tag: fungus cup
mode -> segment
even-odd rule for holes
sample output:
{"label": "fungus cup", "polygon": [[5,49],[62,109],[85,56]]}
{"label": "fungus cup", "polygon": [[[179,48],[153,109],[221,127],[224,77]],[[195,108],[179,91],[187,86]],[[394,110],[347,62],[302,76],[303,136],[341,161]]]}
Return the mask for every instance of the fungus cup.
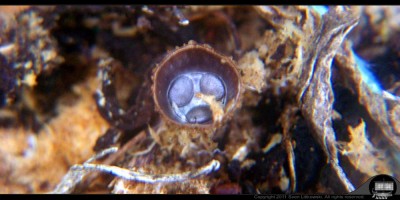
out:
{"label": "fungus cup", "polygon": [[241,85],[235,62],[233,60],[214,51],[210,46],[197,44],[192,40],[186,45],[168,53],[155,69],[153,76],[153,96],[157,110],[168,123],[172,123],[176,125],[194,128],[203,128],[218,127],[224,120],[228,119],[234,109],[239,106],[240,100]]}

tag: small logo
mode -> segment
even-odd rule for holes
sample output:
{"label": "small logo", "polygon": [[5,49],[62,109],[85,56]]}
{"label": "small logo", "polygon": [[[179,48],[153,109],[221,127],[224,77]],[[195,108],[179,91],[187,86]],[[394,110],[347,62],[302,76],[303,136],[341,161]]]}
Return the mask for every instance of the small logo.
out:
{"label": "small logo", "polygon": [[390,176],[388,175],[378,175],[372,179],[369,185],[369,190],[372,195],[373,195],[372,198],[379,199],[388,199],[388,197],[391,197],[396,193],[397,187],[396,181]]}

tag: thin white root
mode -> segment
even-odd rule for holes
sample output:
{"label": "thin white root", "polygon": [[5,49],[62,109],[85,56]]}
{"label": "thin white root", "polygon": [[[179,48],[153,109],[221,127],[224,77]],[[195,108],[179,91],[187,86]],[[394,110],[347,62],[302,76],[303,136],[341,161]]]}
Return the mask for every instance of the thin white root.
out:
{"label": "thin white root", "polygon": [[149,146],[148,148],[142,151],[130,154],[130,155],[134,157],[141,156],[148,154],[150,151],[151,153],[151,151],[157,143],[158,142],[153,141]]}
{"label": "thin white root", "polygon": [[112,147],[107,149],[106,149],[97,154],[90,158],[86,161],[83,163],[88,163],[92,162],[109,154],[110,154],[114,153],[118,151],[118,147]]}
{"label": "thin white root", "polygon": [[118,177],[122,178],[126,180],[143,182],[148,183],[162,183],[181,182],[190,179],[196,178],[200,176],[205,175],[218,170],[220,168],[220,164],[217,160],[213,160],[206,165],[193,172],[186,172],[179,174],[159,174],[155,175],[151,174],[146,174],[135,171],[114,166],[94,164],[90,164],[76,165],[71,168],[71,170],[84,171],[99,171],[109,173]]}

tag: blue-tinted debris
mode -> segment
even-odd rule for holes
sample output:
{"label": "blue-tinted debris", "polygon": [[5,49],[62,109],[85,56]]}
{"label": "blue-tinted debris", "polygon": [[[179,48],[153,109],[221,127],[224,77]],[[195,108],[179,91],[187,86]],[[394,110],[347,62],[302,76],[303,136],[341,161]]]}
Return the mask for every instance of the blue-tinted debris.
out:
{"label": "blue-tinted debris", "polygon": [[369,64],[364,60],[360,57],[353,51],[353,53],[357,66],[357,68],[361,74],[363,80],[373,92],[378,93],[382,93],[382,88],[380,84],[373,74],[370,70],[370,64]]}
{"label": "blue-tinted debris", "polygon": [[329,8],[328,6],[317,6],[313,5],[315,6],[309,6],[313,9],[321,16],[328,12]]}
{"label": "blue-tinted debris", "polygon": [[386,99],[397,101],[400,101],[400,97],[394,95],[384,90],[379,82],[371,71],[370,68],[370,64],[369,64],[364,60],[360,57],[353,51],[353,54],[357,65],[357,69],[361,72],[362,79],[374,93],[380,94]]}

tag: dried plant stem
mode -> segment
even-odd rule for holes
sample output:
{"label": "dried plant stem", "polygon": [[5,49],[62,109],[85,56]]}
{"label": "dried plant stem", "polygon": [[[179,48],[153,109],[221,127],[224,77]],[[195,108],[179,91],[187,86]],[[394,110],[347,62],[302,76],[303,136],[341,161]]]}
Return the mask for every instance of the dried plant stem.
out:
{"label": "dried plant stem", "polygon": [[[51,193],[61,194],[72,193],[75,188],[83,179],[83,178],[90,172],[86,170],[82,170],[78,168],[73,168],[77,166],[78,165],[74,165],[63,178],[62,180]],[[106,149],[97,154],[90,158],[85,162],[84,161],[84,165],[110,154],[118,151],[118,147],[113,147]]]}

